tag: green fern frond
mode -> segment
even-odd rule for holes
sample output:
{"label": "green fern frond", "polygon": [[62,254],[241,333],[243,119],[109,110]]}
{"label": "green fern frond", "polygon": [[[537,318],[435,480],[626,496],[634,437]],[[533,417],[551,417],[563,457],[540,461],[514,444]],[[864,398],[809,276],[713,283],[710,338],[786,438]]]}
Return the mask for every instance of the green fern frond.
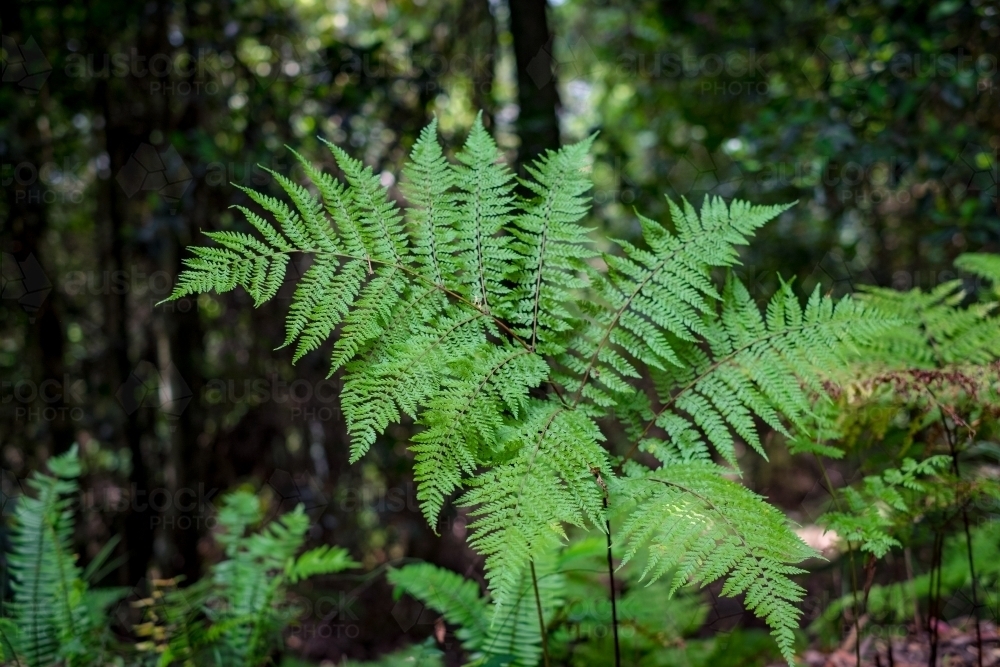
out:
{"label": "green fern frond", "polygon": [[610,475],[608,455],[599,444],[603,437],[595,423],[581,411],[572,411],[553,403],[534,400],[528,406],[522,422],[506,429],[501,444],[511,454],[509,459],[467,482],[469,489],[460,500],[461,505],[473,506],[470,544],[486,557],[487,567],[486,576],[498,610],[517,597],[517,586],[532,560],[551,549],[553,544],[565,540],[563,525],[585,526],[587,522],[603,527],[603,493],[595,478],[595,471]]}
{"label": "green fern frond", "polygon": [[[593,138],[546,154],[527,167],[526,200],[514,196],[515,179],[479,116],[454,163],[444,157],[433,122],[416,141],[400,184],[407,201],[401,212],[373,170],[330,145],[344,182],[296,155],[310,183],[310,189],[276,177],[291,206],[263,193],[245,192],[274,222],[241,208],[256,233],[212,232],[213,248],[195,248],[171,298],[244,286],[259,305],[276,295],[293,254],[310,255],[311,263],[297,285],[287,319],[284,345],[295,345],[294,360],[332,341],[331,372],[343,373],[342,405],[355,462],[393,423],[410,418],[415,428],[410,442],[421,509],[432,526],[445,503],[463,487],[460,503],[472,507],[471,545],[486,557],[486,574],[493,601],[492,629],[503,614],[514,613],[532,563],[538,565],[569,526],[605,530],[605,486],[619,481],[598,422],[628,435],[630,447],[653,453],[668,469],[709,459],[713,449],[733,464],[737,436],[763,454],[757,419],[782,432],[805,430],[809,416],[822,413],[823,380],[847,366],[853,348],[877,346],[876,335],[896,320],[852,299],[836,302],[815,292],[803,308],[784,284],[762,314],[744,287],[731,276],[720,290],[712,271],[738,264],[737,246],[787,208],[708,199],[698,212],[688,202],[670,203],[673,231],[639,215],[644,247],[621,242],[622,254],[598,257],[588,240],[588,159]],[[256,562],[236,540],[226,546],[231,559],[252,562],[262,571],[283,572],[287,562]],[[254,594],[241,604],[252,612],[281,590],[256,579]],[[985,334],[979,330],[951,336],[969,358]],[[768,587],[794,586],[776,570],[768,570]],[[781,606],[779,628],[787,631],[791,618]],[[639,503],[635,521],[653,520]],[[752,590],[741,578],[732,590]],[[753,593],[754,609],[767,609]],[[248,646],[265,645],[248,636]]]}
{"label": "green fern frond", "polygon": [[572,351],[561,361],[573,374],[564,381],[569,386],[575,386],[575,400],[586,398],[602,406],[614,405],[620,394],[630,391],[628,380],[639,375],[633,360],[655,369],[683,365],[675,348],[679,342],[694,342],[703,331],[700,319],[720,297],[709,276],[712,267],[727,267],[738,263],[736,246],[745,244],[756,230],[791,206],[753,206],[737,200],[728,207],[721,198],[706,198],[699,214],[686,200],[682,200],[683,208],[668,199],[675,229],[673,234],[654,221],[639,215],[648,251],[619,240],[625,255],[604,255],[608,273],[597,281],[597,293],[608,307],[591,310],[592,321],[575,340]]}
{"label": "green fern frond", "polygon": [[36,472],[26,482],[35,495],[21,497],[15,510],[10,551],[7,558],[14,598],[10,605],[11,617],[18,630],[8,651],[13,655],[22,656],[30,665],[47,665],[63,659],[72,666],[86,663],[92,616],[88,610],[86,597],[87,589],[73,549],[73,515],[80,471],[76,445],[69,451],[48,461],[49,475]]}
{"label": "green fern frond", "polygon": [[899,324],[892,333],[866,347],[867,360],[894,367],[914,367],[931,368],[963,363],[984,364],[1000,357],[1000,320],[997,303],[974,304],[966,308],[959,307],[966,297],[961,281],[955,280],[941,284],[927,292],[916,289],[900,292],[884,288],[866,288],[862,299],[884,313],[898,320]]}
{"label": "green fern frond", "polygon": [[1000,297],[1000,254],[992,253],[965,253],[956,258],[954,264],[956,268],[972,274],[992,284],[992,298]]}
{"label": "green fern frond", "polygon": [[555,151],[548,151],[525,168],[531,178],[521,181],[533,196],[514,219],[514,225],[510,230],[516,240],[511,246],[519,257],[518,269],[512,277],[514,288],[504,304],[503,313],[515,326],[516,333],[530,344],[530,348],[544,354],[560,354],[566,347],[566,333],[573,329],[574,317],[567,307],[574,299],[573,292],[587,287],[584,261],[598,254],[589,246],[588,230],[579,223],[589,211],[589,200],[583,195],[593,186],[585,169],[588,164],[589,152],[595,136]]}
{"label": "green fern frond", "polygon": [[346,549],[325,545],[305,552],[293,559],[289,559],[285,569],[285,573],[289,582],[293,584],[316,575],[331,574],[359,566],[360,564],[351,559]]}
{"label": "green fern frond", "polygon": [[[540,606],[546,625],[561,605],[565,586],[565,577],[558,569],[558,562],[551,552],[539,557],[535,564],[535,581],[529,570],[522,574],[517,587],[517,594],[512,603],[499,610],[494,609],[488,596],[481,596],[478,584],[454,573],[425,563],[416,564],[390,571],[387,579],[395,586],[396,594],[405,593],[421,601],[428,607],[442,614],[447,623],[458,626],[455,634],[472,657],[471,665],[490,665],[505,664],[514,667],[535,667],[539,662],[542,650],[541,628],[538,613]],[[536,584],[539,598],[534,597]]]}
{"label": "green fern frond", "polygon": [[457,243],[459,248],[458,258],[461,268],[457,278],[463,285],[461,290],[473,304],[487,312],[509,291],[505,283],[517,255],[509,247],[510,238],[499,232],[509,227],[514,205],[514,174],[501,160],[501,156],[496,144],[484,128],[480,112],[462,149],[456,154],[459,164],[454,166],[456,190],[455,194]]}
{"label": "green fern frond", "polygon": [[877,313],[852,299],[833,300],[814,291],[804,310],[788,284],[784,284],[768,303],[766,315],[762,315],[746,288],[730,274],[718,308],[704,314],[701,329],[708,346],[679,340],[672,345],[681,363],[651,372],[661,404],[648,420],[644,436],[656,425],[670,437],[667,441],[642,437],[641,447],[666,462],[710,459],[709,443],[732,465],[736,465],[733,432],[761,454],[765,456],[754,420],[755,415],[779,432],[788,433],[781,417],[802,429],[804,417],[812,412],[811,398],[824,390],[821,384],[825,371],[844,366],[843,355],[855,345],[871,341],[892,324]]}
{"label": "green fern frond", "polygon": [[417,496],[427,520],[433,525],[445,500],[455,490],[461,486],[463,477],[473,474],[478,462],[493,456],[500,446],[498,440],[506,416],[517,420],[525,411],[528,391],[543,381],[548,369],[543,360],[525,349],[513,346],[488,346],[452,365],[453,375],[443,381],[440,392],[430,400],[418,423],[426,428],[414,436],[411,450],[415,455],[414,478],[418,485]]}
{"label": "green fern frond", "polygon": [[474,581],[428,563],[417,563],[389,571],[387,579],[395,588],[395,596],[405,593],[417,599],[430,608],[442,614],[447,623],[458,626],[456,635],[466,650],[471,652],[481,650],[489,631],[490,619],[488,599],[481,597],[479,586]]}
{"label": "green fern frond", "polygon": [[616,480],[610,485],[618,510],[625,518],[616,540],[625,548],[622,565],[633,559],[644,547],[648,555],[643,577],[652,582],[670,572],[674,572],[671,593],[690,582],[706,585],[720,578],[727,580],[721,591],[724,596],[743,595],[746,607],[768,623],[784,658],[792,665],[794,633],[802,613],[795,605],[803,599],[805,591],[789,577],[806,572],[795,565],[818,554],[802,542],[789,527],[783,514],[746,488],[723,477],[725,469],[705,461],[671,465]]}
{"label": "green fern frond", "polygon": [[948,468],[952,461],[947,455],[931,456],[921,462],[907,457],[899,468],[890,468],[881,474],[866,477],[860,489],[848,486],[840,491],[846,502],[846,511],[833,511],[825,513],[816,521],[843,539],[857,545],[860,550],[871,554],[877,558],[882,558],[894,547],[903,546],[890,533],[895,514],[904,514],[910,511],[904,494],[920,499],[926,491],[927,483],[919,478],[932,476]]}
{"label": "green fern frond", "polygon": [[455,228],[459,218],[453,190],[456,178],[455,171],[445,157],[437,139],[437,120],[435,119],[421,133],[411,152],[410,161],[403,171],[402,191],[409,201],[408,220],[414,242],[414,252],[425,273],[435,285],[444,286],[446,277],[452,281],[462,266],[456,254],[458,234]]}

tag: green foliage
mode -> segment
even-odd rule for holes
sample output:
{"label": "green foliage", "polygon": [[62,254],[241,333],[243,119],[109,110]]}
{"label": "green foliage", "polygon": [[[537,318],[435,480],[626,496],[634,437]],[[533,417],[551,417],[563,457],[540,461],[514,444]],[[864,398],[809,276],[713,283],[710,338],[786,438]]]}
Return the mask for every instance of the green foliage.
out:
{"label": "green foliage", "polygon": [[[407,566],[390,572],[389,580],[396,588],[397,594],[408,593],[442,615],[447,623],[458,626],[456,635],[472,659],[471,665],[513,665],[526,667],[538,664],[542,649],[541,629],[530,569],[517,583],[515,597],[494,616],[489,596],[480,596],[479,585],[452,572],[425,563]],[[551,554],[536,563],[535,570],[543,617],[548,621],[562,604],[564,577],[559,571],[556,559]]]}
{"label": "green foliage", "polygon": [[[816,392],[808,426],[791,441],[792,452],[839,458],[851,453],[859,458],[864,475],[860,482],[835,490],[830,509],[817,521],[838,536],[843,549],[868,553],[865,591],[855,591],[826,610],[813,629],[828,631],[835,618],[849,608],[852,619],[864,613],[877,620],[903,619],[919,613],[920,604],[926,602],[931,615],[940,613],[938,594],[931,582],[940,582],[942,595],[962,590],[972,599],[986,594],[995,579],[996,541],[983,538],[996,530],[975,527],[979,521],[996,522],[984,508],[994,507],[1000,490],[991,458],[1000,429],[1000,365],[1000,315],[991,290],[980,290],[978,300],[969,300],[957,279],[925,291],[917,289],[902,293],[876,288],[866,289],[860,300],[894,317],[895,323],[877,337],[865,341],[849,355],[850,363],[828,378],[823,391]],[[910,582],[872,584],[878,562],[893,549],[908,548],[908,555],[946,542],[944,560],[933,554],[928,572],[912,573]],[[961,255],[956,266],[994,282],[997,256]]]}
{"label": "green foliage", "polygon": [[258,665],[267,664],[273,651],[281,643],[280,632],[297,617],[298,609],[288,601],[288,586],[309,577],[334,573],[357,566],[344,549],[322,546],[300,553],[310,524],[302,505],[262,526],[264,515],[262,499],[252,492],[241,490],[225,496],[219,514],[219,542],[224,548],[226,558],[214,565],[208,578],[193,587],[172,591],[162,597],[160,608],[166,641],[154,647],[161,655],[159,664],[168,665],[178,661],[195,664],[227,664]]}
{"label": "green foliage", "polygon": [[[132,605],[143,610],[143,620],[132,629],[142,640],[134,648],[156,655],[156,665],[266,665],[280,640],[280,633],[299,612],[289,600],[289,585],[311,577],[338,572],[356,566],[344,549],[324,546],[301,552],[310,522],[301,505],[261,527],[265,511],[260,497],[246,490],[225,495],[219,515],[219,541],[225,551],[225,559],[213,566],[210,576],[181,589],[175,580],[153,580],[149,597]],[[118,540],[111,540],[83,571],[78,565],[72,539],[80,463],[77,447],[48,461],[49,474],[35,473],[27,482],[34,495],[19,498],[7,561],[14,598],[9,606],[10,616],[0,620],[0,658],[29,667],[45,667],[56,664],[87,666],[100,663],[111,642],[107,609],[128,594],[125,588],[90,589],[89,583],[121,564],[108,559]]]}
{"label": "green foliage", "polygon": [[625,550],[623,562],[631,560],[641,547],[648,545],[649,557],[643,575],[653,581],[672,571],[671,594],[690,580],[704,585],[724,576],[726,581],[721,593],[728,596],[745,595],[745,604],[772,627],[783,656],[791,663],[794,634],[801,613],[794,605],[804,597],[804,590],[789,579],[790,575],[806,572],[792,564],[818,555],[788,530],[784,515],[744,487],[722,477],[719,467],[709,463],[693,462],[666,466],[654,471],[642,471],[616,481],[612,488],[620,498],[615,504],[625,516],[621,537]]}
{"label": "green foliage", "polygon": [[15,511],[10,550],[7,556],[13,600],[9,606],[10,616],[3,624],[2,641],[3,657],[34,667],[48,666],[57,662],[69,665],[89,665],[107,639],[103,613],[127,592],[119,589],[91,590],[87,581],[106,563],[110,550],[103,550],[85,573],[79,566],[72,542],[74,524],[73,515],[78,489],[77,479],[81,472],[76,445],[69,451],[48,461],[49,474],[35,472],[27,482],[34,495],[20,497]]}
{"label": "green foliage", "polygon": [[[776,658],[774,644],[759,632],[721,634],[705,641],[694,638],[710,610],[690,589],[671,597],[667,582],[641,582],[636,569],[625,565],[615,576],[623,592],[617,602],[617,615],[622,652],[627,664],[642,667],[681,665],[704,667],[720,664],[763,664]],[[601,535],[582,538],[551,554],[536,569],[551,664],[570,665],[605,664],[612,650],[612,615],[608,594],[606,541]],[[524,592],[527,604],[514,613],[502,612],[501,619],[491,625],[489,594],[482,595],[478,584],[454,573],[428,564],[415,564],[391,571],[389,576],[397,595],[408,594],[439,614],[460,640],[473,665],[537,665],[540,647],[538,611],[532,589]],[[509,633],[507,643],[497,643],[497,625],[521,630]]]}
{"label": "green foliage", "polygon": [[[964,535],[958,534],[948,538],[944,546],[941,566],[933,572],[918,573],[911,580],[872,585],[868,597],[867,612],[873,620],[890,623],[905,623],[913,620],[914,610],[919,603],[925,603],[939,595],[936,587],[940,586],[940,595],[949,600],[958,593],[970,590],[973,584],[969,568],[969,557]],[[1000,561],[997,557],[997,546],[1000,542],[1000,522],[993,519],[972,528],[972,551],[976,569],[976,584],[987,596],[988,604],[995,604],[996,596],[990,594],[1000,583]],[[849,609],[856,603],[853,594],[848,594],[829,603],[808,629],[827,639],[837,639],[840,628],[840,620],[845,610]]]}
{"label": "green foliage", "polygon": [[[625,526],[629,558],[645,550],[652,578],[679,566],[677,584],[728,577],[726,593],[740,595],[773,628],[783,654],[789,661],[799,588],[789,578],[801,571],[793,565],[811,554],[774,509],[724,476],[734,470],[707,464],[712,448],[734,466],[737,436],[762,453],[755,418],[785,432],[802,424],[825,377],[844,366],[849,350],[877,336],[892,322],[857,302],[813,295],[804,310],[786,284],[761,314],[745,287],[731,274],[719,289],[712,271],[739,263],[736,247],[787,208],[708,199],[699,213],[688,202],[671,203],[673,230],[640,216],[645,248],[621,242],[622,254],[598,254],[586,228],[589,152],[593,138],[546,153],[526,168],[522,198],[493,141],[478,119],[454,163],[444,158],[433,123],[419,136],[403,174],[403,191],[409,201],[401,213],[370,169],[330,145],[343,183],[300,158],[313,191],[278,178],[294,207],[257,192],[246,194],[277,221],[276,227],[249,210],[243,211],[260,237],[227,231],[211,234],[220,247],[196,249],[171,298],[243,286],[258,303],[271,297],[293,255],[308,254],[312,262],[291,298],[286,343],[298,341],[295,359],[333,338],[331,372],[343,372],[342,406],[351,438],[351,460],[362,457],[390,424],[409,417],[417,425],[410,444],[422,510],[432,526],[443,505],[464,489],[456,503],[473,508],[470,543],[485,556],[494,625],[519,608],[528,571],[567,538],[568,527],[605,532],[609,512]],[[607,443],[602,425],[617,423],[630,442]],[[767,536],[727,532],[730,526],[767,525]],[[621,463],[642,451],[654,455],[653,468]],[[721,557],[705,558],[709,544],[718,546]],[[672,521],[659,526],[666,506]],[[657,404],[647,398],[650,379]],[[664,548],[679,549],[664,560]]]}
{"label": "green foliage", "polygon": [[[818,523],[833,531],[844,540],[858,544],[861,551],[870,553],[877,558],[883,558],[892,547],[902,547],[901,543],[891,535],[888,529],[895,527],[897,520],[895,514],[910,515],[913,503],[904,498],[904,494],[919,499],[927,492],[928,484],[917,477],[933,475],[949,466],[951,460],[945,455],[936,455],[919,462],[907,457],[900,468],[890,468],[881,474],[866,477],[861,488],[845,487],[842,492],[846,506],[845,510],[828,512],[818,519]],[[918,512],[924,508],[917,507]]]}

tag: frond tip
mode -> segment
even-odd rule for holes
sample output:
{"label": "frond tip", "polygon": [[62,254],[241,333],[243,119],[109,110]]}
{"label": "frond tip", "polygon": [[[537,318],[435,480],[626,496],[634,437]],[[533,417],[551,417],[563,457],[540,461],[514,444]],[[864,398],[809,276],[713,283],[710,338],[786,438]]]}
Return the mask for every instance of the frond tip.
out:
{"label": "frond tip", "polygon": [[626,516],[618,540],[625,549],[621,565],[631,561],[644,546],[649,556],[642,576],[651,582],[673,571],[671,593],[690,582],[706,585],[723,577],[726,581],[721,594],[728,596],[743,595],[746,607],[768,623],[784,658],[791,664],[794,656],[794,633],[802,613],[795,605],[803,599],[805,591],[790,577],[806,572],[795,564],[820,555],[796,537],[781,512],[744,487],[721,476],[725,469],[707,463],[670,465],[638,476],[616,480],[613,489],[620,504],[618,511]]}

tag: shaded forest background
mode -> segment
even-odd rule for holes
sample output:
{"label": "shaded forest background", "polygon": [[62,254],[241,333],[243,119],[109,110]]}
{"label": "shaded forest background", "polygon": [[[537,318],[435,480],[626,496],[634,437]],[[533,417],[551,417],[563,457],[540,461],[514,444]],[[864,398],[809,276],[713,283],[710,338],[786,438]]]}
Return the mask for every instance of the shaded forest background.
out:
{"label": "shaded forest background", "polygon": [[[994,2],[794,2],[527,0],[416,1],[282,0],[145,2],[25,0],[0,5],[4,60],[0,98],[0,235],[3,281],[0,309],[0,455],[4,501],[23,492],[22,480],[48,457],[80,442],[87,470],[78,540],[91,557],[112,534],[121,533],[126,564],[107,582],[132,586],[149,575],[197,577],[213,558],[213,504],[224,491],[245,483],[274,499],[275,512],[303,501],[313,518],[312,541],[348,546],[367,572],[332,583],[341,603],[314,615],[315,627],[290,644],[312,658],[369,657],[434,630],[394,604],[379,568],[418,557],[476,577],[480,564],[464,542],[464,517],[450,507],[436,537],[417,510],[405,434],[381,439],[363,464],[348,466],[345,428],[337,407],[338,377],[326,379],[326,352],[311,353],[293,368],[289,351],[272,349],[284,336],[281,303],[254,310],[243,292],[156,305],[171,291],[186,245],[234,223],[229,207],[246,199],[231,183],[273,190],[269,170],[298,173],[286,144],[315,160],[329,160],[316,136],[341,144],[381,172],[388,187],[422,126],[436,114],[445,140],[456,147],[479,109],[513,164],[597,130],[593,223],[618,236],[639,234],[632,207],[665,221],[667,197],[737,196],[760,204],[799,200],[792,214],[761,233],[739,270],[758,301],[774,292],[778,269],[805,290],[852,291],[860,284],[929,288],[953,278],[950,261],[962,251],[1000,251],[997,154],[1000,147],[1000,5]],[[748,482],[791,512],[822,492],[814,478],[778,458]]]}

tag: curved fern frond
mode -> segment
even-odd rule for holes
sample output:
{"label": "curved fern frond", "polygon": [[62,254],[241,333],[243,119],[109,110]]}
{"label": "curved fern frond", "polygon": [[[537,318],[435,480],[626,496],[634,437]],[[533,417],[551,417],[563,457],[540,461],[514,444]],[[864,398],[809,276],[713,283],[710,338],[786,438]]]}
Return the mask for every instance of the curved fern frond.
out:
{"label": "curved fern frond", "polygon": [[[709,443],[732,465],[736,465],[733,432],[765,457],[753,416],[759,417],[773,429],[788,434],[781,417],[801,428],[803,417],[811,412],[812,397],[823,392],[821,382],[826,371],[844,366],[843,353],[854,346],[873,340],[892,323],[857,301],[846,299],[837,302],[814,291],[804,310],[788,284],[784,284],[768,303],[764,317],[741,282],[729,275],[718,311],[706,312],[701,326],[707,347],[685,341],[673,343],[680,363],[651,373],[661,404],[649,418],[638,445],[664,462],[710,460]],[[666,432],[670,440],[644,439],[654,425]]]}
{"label": "curved fern frond", "polygon": [[575,401],[586,398],[606,407],[614,404],[619,394],[629,391],[627,379],[639,376],[631,358],[655,369],[683,365],[674,347],[683,342],[693,342],[704,333],[700,319],[720,297],[710,278],[710,268],[731,266],[739,262],[735,246],[744,245],[756,230],[791,206],[754,206],[736,200],[730,207],[720,198],[707,198],[699,213],[684,199],[682,207],[668,199],[675,230],[673,234],[656,222],[638,215],[648,251],[619,240],[624,256],[604,255],[608,273],[597,284],[598,292],[608,307],[592,310],[593,322],[575,339],[573,348],[562,362],[574,374],[565,381],[571,386],[576,382]]}
{"label": "curved fern frond", "polygon": [[781,512],[744,487],[723,477],[725,469],[705,461],[670,465],[631,477],[620,478],[609,485],[619,512],[626,517],[616,539],[625,549],[621,564],[629,563],[643,548],[648,553],[643,578],[651,582],[673,571],[671,594],[690,581],[704,586],[722,577],[726,580],[721,592],[725,596],[743,595],[746,607],[768,623],[784,658],[792,665],[794,633],[802,613],[795,605],[803,599],[805,591],[790,578],[806,571],[794,565],[819,555],[797,537]]}
{"label": "curved fern frond", "polygon": [[607,454],[599,444],[603,437],[595,423],[581,411],[572,411],[554,403],[532,400],[522,421],[506,429],[501,445],[511,454],[491,469],[467,482],[469,489],[460,500],[460,504],[473,507],[470,544],[486,557],[488,582],[498,609],[512,602],[517,597],[517,585],[532,559],[546,552],[555,543],[565,539],[564,524],[583,526],[588,522],[603,527],[603,494],[594,477],[594,471],[611,474]]}

